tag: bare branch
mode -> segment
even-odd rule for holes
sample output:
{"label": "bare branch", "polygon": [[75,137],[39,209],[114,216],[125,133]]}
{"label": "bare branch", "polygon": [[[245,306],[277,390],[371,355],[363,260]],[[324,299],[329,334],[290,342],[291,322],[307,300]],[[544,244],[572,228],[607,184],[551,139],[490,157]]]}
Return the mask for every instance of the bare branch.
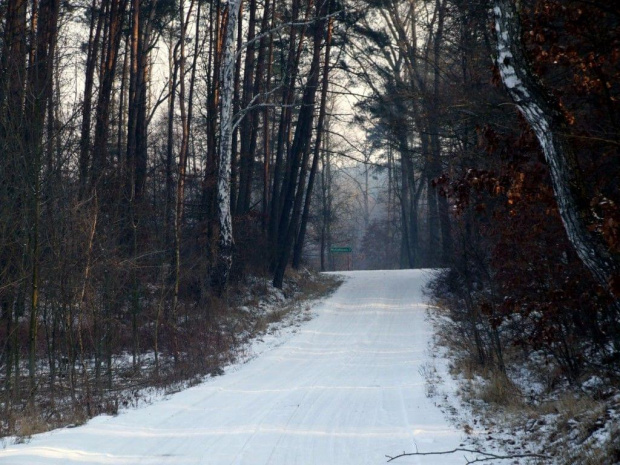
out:
{"label": "bare branch", "polygon": [[321,20],[328,19],[332,17],[335,17],[341,14],[344,10],[339,10],[335,12],[322,17],[313,18],[312,20],[296,22],[292,22],[284,23],[274,28],[254,36],[253,39],[243,43],[235,55],[235,60],[238,59],[242,52],[247,48],[255,43],[259,41],[264,37],[277,33],[287,28],[300,27],[311,25]]}
{"label": "bare branch", "polygon": [[[283,83],[267,92],[258,94],[253,97],[246,108],[241,109],[234,117],[233,129],[235,129],[241,122],[245,116],[247,114],[253,110],[260,108],[271,107],[276,107],[281,108],[288,107],[288,105],[271,104],[267,104],[263,103],[258,104],[254,103],[259,99],[264,99],[265,101],[272,95],[282,88]],[[290,105],[291,108],[297,105]]]}
{"label": "bare branch", "polygon": [[512,459],[521,458],[534,458],[547,460],[551,460],[550,456],[540,454],[532,453],[500,455],[473,449],[459,448],[455,448],[455,449],[444,451],[418,452],[404,453],[394,456],[385,455],[389,462],[390,462],[402,457],[409,456],[447,455],[462,452],[480,455],[483,457],[478,457],[472,460],[467,459],[466,464],[478,463],[487,461]]}

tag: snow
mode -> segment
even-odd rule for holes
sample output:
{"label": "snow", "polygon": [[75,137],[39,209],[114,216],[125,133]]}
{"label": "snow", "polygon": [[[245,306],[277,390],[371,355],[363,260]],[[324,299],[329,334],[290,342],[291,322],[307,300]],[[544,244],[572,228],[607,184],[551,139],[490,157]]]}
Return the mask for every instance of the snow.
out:
{"label": "snow", "polygon": [[[427,350],[434,330],[426,317],[427,303],[421,291],[431,274],[418,270],[341,273],[347,279],[337,292],[314,308],[315,318],[256,346],[257,356],[220,376],[142,408],[125,411],[115,417],[101,416],[80,427],[62,429],[34,436],[27,444],[7,445],[0,453],[0,464],[184,464],[363,465],[387,463],[386,456],[417,450],[421,452],[451,450],[461,445],[464,434],[449,424],[428,391],[424,373],[429,364],[443,364]],[[463,464],[463,454],[426,457],[404,457],[392,462],[400,464]]]}

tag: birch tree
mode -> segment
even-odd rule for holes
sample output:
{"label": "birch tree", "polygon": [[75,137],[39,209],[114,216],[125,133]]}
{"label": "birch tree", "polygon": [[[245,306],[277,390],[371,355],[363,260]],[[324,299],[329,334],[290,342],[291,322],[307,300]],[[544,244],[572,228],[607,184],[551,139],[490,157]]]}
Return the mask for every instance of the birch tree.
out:
{"label": "birch tree", "polygon": [[232,108],[234,89],[235,51],[235,38],[237,26],[237,21],[242,0],[230,0],[224,7],[224,16],[228,15],[223,47],[223,55],[220,80],[221,84],[220,89],[221,96],[220,103],[220,138],[219,161],[217,184],[217,205],[219,228],[218,256],[212,279],[216,289],[221,292],[227,283],[232,265],[232,256],[234,244],[233,237],[230,199],[231,191],[231,174],[233,115]]}
{"label": "birch tree", "polygon": [[590,208],[590,201],[587,197],[582,173],[575,153],[564,135],[568,133],[568,125],[561,110],[560,104],[531,71],[522,39],[521,22],[518,8],[512,0],[496,0],[494,6],[495,27],[497,36],[497,63],[502,81],[512,99],[536,136],[549,166],[555,196],[567,236],[579,257],[599,283],[604,288],[610,291],[617,276],[619,268],[618,258],[612,255],[596,231],[595,220]]}

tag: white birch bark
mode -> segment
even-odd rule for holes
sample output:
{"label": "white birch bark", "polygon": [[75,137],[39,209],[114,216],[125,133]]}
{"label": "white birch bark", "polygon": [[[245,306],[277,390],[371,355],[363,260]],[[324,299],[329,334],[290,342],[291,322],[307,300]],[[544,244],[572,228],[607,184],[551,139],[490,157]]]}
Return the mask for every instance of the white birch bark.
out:
{"label": "white birch bark", "polygon": [[219,246],[217,262],[214,272],[213,281],[220,291],[226,286],[232,265],[233,237],[230,203],[231,187],[231,171],[233,119],[232,107],[234,88],[235,54],[235,38],[240,7],[242,0],[229,0],[225,7],[228,14],[227,26],[223,46],[223,55],[220,80],[221,86],[220,93],[221,97],[220,104],[220,143],[217,188],[217,201],[219,225],[220,229],[219,236]]}
{"label": "white birch bark", "polygon": [[593,224],[593,220],[578,164],[571,147],[561,134],[567,130],[567,126],[557,104],[530,70],[522,41],[520,20],[514,0],[495,0],[494,12],[498,54],[497,62],[502,81],[510,96],[521,112],[536,135],[549,167],[555,196],[563,223],[569,239],[579,257],[601,285],[609,290],[613,278],[618,271],[618,265],[596,232],[590,231],[589,226]]}

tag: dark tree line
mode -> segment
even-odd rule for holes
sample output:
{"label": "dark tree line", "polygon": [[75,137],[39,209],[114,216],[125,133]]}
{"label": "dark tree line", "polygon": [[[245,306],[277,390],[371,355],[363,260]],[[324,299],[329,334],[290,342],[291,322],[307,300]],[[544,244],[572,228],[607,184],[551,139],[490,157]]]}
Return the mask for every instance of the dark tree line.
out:
{"label": "dark tree line", "polygon": [[333,1],[293,1],[109,0],[62,2],[54,0],[7,0],[0,2],[0,360],[2,432],[11,431],[23,409],[35,410],[42,399],[59,409],[68,402],[89,416],[105,409],[105,392],[113,392],[120,371],[115,361],[128,353],[137,373],[146,354],[154,356],[152,377],[187,376],[216,364],[218,349],[224,345],[215,310],[225,302],[230,285],[248,273],[271,273],[275,287],[282,287],[285,269],[295,254],[298,268],[318,165],[330,74],[330,48],[341,46],[341,4]]}
{"label": "dark tree line", "polygon": [[[474,0],[401,2],[387,0],[366,2],[367,9],[351,29],[351,75],[371,88],[371,94],[360,102],[360,119],[383,149],[382,172],[388,171],[391,193],[385,197],[397,199],[401,266],[444,266],[448,269],[436,283],[436,294],[448,304],[475,360],[505,370],[505,350],[521,346],[526,354],[540,351],[561,366],[561,374],[574,381],[590,370],[600,370],[617,378],[620,349],[619,276],[619,212],[618,103],[620,63],[620,11],[605,2],[535,0],[520,2]],[[376,252],[382,244],[373,237],[386,237],[376,222],[364,238],[365,253]]]}

